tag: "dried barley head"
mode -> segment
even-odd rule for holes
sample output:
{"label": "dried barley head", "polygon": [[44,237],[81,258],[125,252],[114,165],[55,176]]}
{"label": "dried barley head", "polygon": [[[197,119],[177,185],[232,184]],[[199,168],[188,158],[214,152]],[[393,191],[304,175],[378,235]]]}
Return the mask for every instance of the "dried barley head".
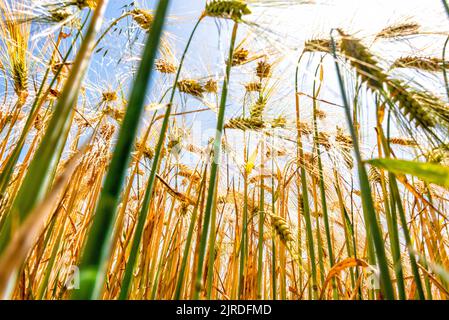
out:
{"label": "dried barley head", "polygon": [[274,128],[285,128],[287,124],[287,119],[285,117],[281,116],[279,116],[271,121],[271,127]]}
{"label": "dried barley head", "polygon": [[105,102],[113,102],[118,100],[118,96],[116,92],[112,91],[107,91],[102,93],[102,101]]}
{"label": "dried barley head", "polygon": [[265,61],[259,61],[256,70],[256,74],[259,78],[263,79],[264,78],[268,78],[271,74],[271,64]]}
{"label": "dried barley head", "polygon": [[238,66],[243,64],[247,62],[248,61],[249,51],[243,48],[238,48],[240,49],[235,50],[232,57],[232,66]]}
{"label": "dried barley head", "polygon": [[245,83],[245,88],[247,92],[260,92],[262,90],[262,86],[260,82],[250,82],[246,84]]}
{"label": "dried barley head", "polygon": [[217,93],[218,91],[218,86],[217,81],[213,79],[209,79],[205,84],[204,86],[204,90],[208,93]]}
{"label": "dried barley head", "polygon": [[225,129],[237,129],[245,131],[248,130],[260,130],[265,128],[265,124],[264,123],[261,119],[253,118],[245,118],[239,117],[237,118],[233,118],[228,121],[229,122],[224,125]]}
{"label": "dried barley head", "polygon": [[203,97],[203,92],[204,94],[205,90],[202,86],[197,80],[189,79],[184,79],[186,80],[182,80],[178,81],[177,86],[180,92],[181,92],[197,97]]}
{"label": "dried barley head", "polygon": [[132,17],[134,20],[139,26],[139,27],[148,32],[150,31],[152,25],[154,20],[154,16],[152,12],[153,11],[141,9],[135,8],[137,9],[134,9],[130,12]]}
{"label": "dried barley head", "polygon": [[304,45],[304,52],[319,52],[330,53],[331,49],[331,41],[328,39],[312,39],[307,41],[306,41]]}
{"label": "dried barley head", "polygon": [[355,70],[357,74],[368,87],[373,90],[382,90],[385,81],[387,77],[381,68],[377,65],[377,61],[367,48],[363,45],[361,41],[340,31],[342,35],[340,43],[340,51],[350,63]]}
{"label": "dried barley head", "polygon": [[377,34],[376,38],[394,38],[412,35],[419,33],[420,25],[416,23],[404,23],[402,24],[394,25],[386,27]]}
{"label": "dried barley head", "polygon": [[155,61],[155,69],[160,72],[163,73],[168,74],[172,74],[176,73],[177,69],[177,67],[172,63],[165,59],[159,59]]}
{"label": "dried barley head", "polygon": [[417,69],[430,72],[440,72],[446,69],[449,69],[448,63],[443,60],[439,58],[433,57],[421,57],[410,56],[406,57],[402,57],[396,60],[390,68],[410,68]]}

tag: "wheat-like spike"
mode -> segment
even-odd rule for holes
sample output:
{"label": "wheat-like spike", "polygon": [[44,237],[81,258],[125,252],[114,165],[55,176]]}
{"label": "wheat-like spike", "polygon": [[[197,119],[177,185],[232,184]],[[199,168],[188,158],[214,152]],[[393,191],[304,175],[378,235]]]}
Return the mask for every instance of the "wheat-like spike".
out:
{"label": "wheat-like spike", "polygon": [[309,135],[313,133],[313,130],[312,125],[306,122],[300,122],[298,125],[299,129],[301,133],[301,134],[305,135]]}
{"label": "wheat-like spike", "polygon": [[445,69],[449,69],[449,63],[440,58],[432,57],[424,57],[409,56],[405,57],[402,57],[396,60],[390,68],[410,68],[417,69],[425,71],[434,72],[439,72]]}
{"label": "wheat-like spike", "polygon": [[217,93],[218,91],[218,84],[216,80],[214,79],[209,79],[204,85],[204,90],[208,93]]}
{"label": "wheat-like spike", "polygon": [[373,90],[382,90],[384,81],[386,80],[387,76],[380,67],[379,67],[375,58],[360,40],[347,35],[340,31],[342,35],[340,43],[340,51],[346,58],[362,80],[362,81],[366,83],[369,88]]}
{"label": "wheat-like spike", "polygon": [[418,145],[416,141],[412,139],[399,137],[393,137],[395,138],[390,138],[389,141],[391,144],[396,145],[404,146],[413,147]]}
{"label": "wheat-like spike", "polygon": [[167,150],[169,153],[171,152],[173,148],[177,148],[181,147],[181,137],[174,137],[170,138],[167,144]]}
{"label": "wheat-like spike", "polygon": [[22,63],[17,63],[13,60],[12,71],[15,92],[17,92],[19,96],[24,93],[28,91],[28,83],[27,72],[27,68],[26,64]]}
{"label": "wheat-like spike", "polygon": [[419,33],[420,25],[416,23],[402,23],[404,24],[399,24],[386,27],[377,34],[376,38],[394,38],[407,36],[412,35]]}
{"label": "wheat-like spike", "polygon": [[177,69],[177,67],[172,63],[165,59],[159,59],[155,61],[155,69],[160,72],[163,73],[168,74],[172,74],[176,73]]}
{"label": "wheat-like spike", "polygon": [[327,116],[326,112],[318,108],[316,108],[315,113],[317,117],[317,118],[322,120],[326,118]]}
{"label": "wheat-like spike", "polygon": [[376,167],[372,166],[371,165],[368,172],[368,176],[369,180],[373,183],[377,183],[380,184],[381,182],[381,175],[379,171]]}
{"label": "wheat-like spike", "polygon": [[304,45],[304,52],[319,52],[330,53],[331,51],[331,41],[328,39],[312,39],[307,41],[306,41]]}
{"label": "wheat-like spike", "polygon": [[183,164],[179,164],[178,167],[178,175],[189,179],[192,181],[197,182],[201,180],[201,175],[196,171],[191,170],[190,168]]}
{"label": "wheat-like spike", "polygon": [[281,116],[279,116],[271,121],[271,127],[274,128],[285,128],[287,124],[287,119],[285,117]]}
{"label": "wheat-like spike", "polygon": [[181,203],[177,209],[175,210],[177,211],[179,216],[184,217],[186,216],[189,211],[189,203],[185,202],[181,202]]}
{"label": "wheat-like spike", "polygon": [[250,82],[246,84],[245,85],[245,90],[248,92],[260,92],[262,90],[262,86],[260,82]]}
{"label": "wheat-like spike", "polygon": [[106,91],[102,93],[102,101],[105,102],[112,102],[117,101],[118,97],[117,93],[113,91]]}
{"label": "wheat-like spike", "polygon": [[287,243],[294,240],[292,233],[285,219],[279,216],[272,214],[271,215],[271,224],[277,235],[278,235],[282,242]]}
{"label": "wheat-like spike", "polygon": [[336,142],[338,142],[345,147],[352,147],[353,143],[353,141],[350,135],[346,134],[343,130],[343,129],[337,126],[337,133],[335,138]]}
{"label": "wheat-like spike", "polygon": [[425,156],[429,162],[436,163],[444,165],[449,165],[449,145],[445,144],[443,144],[429,151]]}
{"label": "wheat-like spike", "polygon": [[317,218],[321,218],[323,215],[322,211],[313,211],[309,213],[312,215],[310,216]]}
{"label": "wheat-like spike", "polygon": [[109,116],[114,119],[118,122],[122,122],[124,118],[125,114],[124,110],[116,108],[109,106],[107,106],[103,111],[103,113]]}
{"label": "wheat-like spike", "polygon": [[142,142],[144,141],[137,141],[136,144],[136,150],[142,153],[144,157],[148,159],[148,160],[152,160],[154,156],[154,150],[150,147],[147,145]]}
{"label": "wheat-like spike", "polygon": [[242,17],[245,15],[251,14],[251,11],[245,2],[240,0],[213,0],[207,3],[204,11],[204,15],[211,17],[230,19],[237,21],[241,21]]}
{"label": "wheat-like spike", "polygon": [[270,77],[271,73],[271,64],[265,61],[259,61],[257,66],[256,69],[256,73],[257,77],[261,78],[261,79]]}
{"label": "wheat-like spike", "polygon": [[317,143],[321,145],[327,150],[331,149],[330,136],[328,133],[324,132],[319,132],[317,139]]}
{"label": "wheat-like spike", "polygon": [[258,174],[256,175],[251,177],[248,181],[249,184],[252,184],[260,182],[263,179],[267,179],[272,177],[275,178],[274,175],[270,174],[266,174],[260,175],[262,174]]}
{"label": "wheat-like spike", "polygon": [[388,80],[387,87],[393,101],[396,102],[405,115],[409,114],[410,120],[414,120],[417,126],[428,127],[434,127],[437,123],[436,117],[431,105],[426,98],[426,94],[412,89],[404,84],[399,80]]}
{"label": "wheat-like spike", "polygon": [[248,61],[249,52],[247,49],[243,48],[240,48],[234,51],[232,58],[232,66],[238,66],[244,64]]}
{"label": "wheat-like spike", "polygon": [[229,122],[224,125],[225,129],[237,129],[245,131],[248,130],[260,130],[265,128],[265,124],[261,119],[237,117],[238,118],[233,118],[228,121]]}
{"label": "wheat-like spike", "polygon": [[253,118],[258,119],[262,119],[262,116],[264,111],[266,107],[267,99],[262,96],[260,96],[255,104],[251,106],[250,111],[250,117]]}
{"label": "wheat-like spike", "polygon": [[203,97],[203,92],[204,94],[205,90],[199,82],[195,80],[191,79],[184,79],[186,80],[182,80],[178,81],[177,86],[180,92],[186,93],[196,97]]}
{"label": "wheat-like spike", "polygon": [[152,12],[153,11],[142,9],[136,8],[129,12],[134,20],[139,26],[139,27],[148,32],[150,31],[152,25],[154,20],[154,16]]}

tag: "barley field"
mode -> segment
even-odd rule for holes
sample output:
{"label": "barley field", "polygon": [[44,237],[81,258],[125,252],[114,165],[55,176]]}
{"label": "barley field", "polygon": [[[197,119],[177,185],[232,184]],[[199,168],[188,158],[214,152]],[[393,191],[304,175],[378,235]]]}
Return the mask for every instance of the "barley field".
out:
{"label": "barley field", "polygon": [[449,40],[449,7],[445,0],[122,0],[0,0],[0,299],[29,300],[111,299],[174,300],[449,300],[449,63],[446,59]]}

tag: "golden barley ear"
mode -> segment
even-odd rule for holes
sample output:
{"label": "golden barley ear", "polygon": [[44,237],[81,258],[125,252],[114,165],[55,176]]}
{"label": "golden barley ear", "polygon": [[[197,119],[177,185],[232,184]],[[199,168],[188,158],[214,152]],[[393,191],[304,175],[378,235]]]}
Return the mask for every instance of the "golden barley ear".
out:
{"label": "golden barley ear", "polygon": [[232,66],[238,66],[243,64],[247,62],[248,60],[249,52],[247,49],[243,48],[239,48],[233,53],[232,60]]}
{"label": "golden barley ear", "polygon": [[233,118],[228,121],[229,122],[224,125],[225,129],[237,129],[245,131],[247,130],[251,130],[255,131],[260,130],[265,128],[265,124],[261,119],[253,118],[254,117],[249,118],[237,117],[238,118]]}
{"label": "golden barley ear", "polygon": [[363,82],[365,82],[370,89],[375,90],[382,90],[383,84],[387,78],[387,76],[380,67],[379,67],[375,58],[360,40],[345,34],[341,31],[342,36],[339,49],[349,62]]}
{"label": "golden barley ear", "polygon": [[190,79],[184,79],[186,80],[182,80],[178,81],[177,86],[180,92],[181,92],[197,97],[203,97],[203,92],[204,94],[205,90],[201,84],[196,80]]}
{"label": "golden barley ear", "polygon": [[331,51],[331,41],[328,39],[310,39],[312,40],[307,40],[304,45],[304,52],[317,52],[330,53]]}
{"label": "golden barley ear", "polygon": [[165,59],[159,59],[155,61],[155,69],[160,72],[163,73],[168,74],[172,74],[176,73],[177,69],[177,67],[172,63]]}
{"label": "golden barley ear", "polygon": [[352,137],[344,132],[343,129],[337,126],[337,133],[335,138],[336,142],[338,142],[344,146],[345,147],[349,148],[353,146],[353,142]]}
{"label": "golden barley ear", "polygon": [[394,79],[396,80],[388,80],[387,86],[391,99],[395,102],[405,115],[409,115],[411,121],[415,121],[416,126],[426,127],[430,128],[435,126],[438,122],[436,115],[432,108],[431,104],[425,93],[414,90],[405,85],[402,81]]}
{"label": "golden barley ear", "polygon": [[317,142],[318,144],[323,146],[327,151],[330,150],[331,146],[330,140],[330,136],[328,133],[324,132],[319,132],[317,139]]}
{"label": "golden barley ear", "polygon": [[212,0],[206,4],[204,15],[218,18],[231,19],[236,21],[240,21],[244,15],[251,14],[251,11],[245,2],[240,0]]}
{"label": "golden barley ear", "polygon": [[271,64],[265,61],[259,61],[259,62],[256,69],[256,75],[261,79],[267,78],[270,77],[271,73]]}
{"label": "golden barley ear", "polygon": [[292,233],[285,219],[279,216],[275,215],[271,215],[271,224],[274,230],[281,240],[282,242],[287,243],[294,240]]}
{"label": "golden barley ear", "polygon": [[416,146],[418,145],[416,141],[412,139],[400,137],[394,137],[389,139],[390,144],[403,146],[412,147]]}
{"label": "golden barley ear", "polygon": [[250,111],[250,118],[258,119],[262,119],[262,117],[264,110],[265,110],[267,101],[265,97],[262,96],[261,95],[255,104],[251,106]]}
{"label": "golden barley ear", "polygon": [[246,84],[245,85],[245,90],[248,92],[260,92],[262,90],[262,86],[260,82],[250,82]]}
{"label": "golden barley ear", "polygon": [[396,60],[391,67],[392,69],[397,68],[409,68],[416,69],[429,72],[441,72],[445,70],[449,69],[449,63],[440,58],[432,57],[424,57],[409,56],[405,57],[402,57]]}
{"label": "golden barley ear", "polygon": [[120,123],[123,121],[125,115],[125,111],[121,109],[115,108],[111,106],[108,105],[103,111],[103,114],[107,115],[115,120]]}
{"label": "golden barley ear", "polygon": [[218,85],[217,81],[213,79],[209,79],[205,84],[204,86],[204,90],[208,93],[217,93],[218,91]]}
{"label": "golden barley ear", "polygon": [[152,25],[154,20],[154,16],[151,11],[142,9],[135,8],[137,9],[134,9],[130,12],[132,17],[134,20],[139,26],[139,27],[148,32],[150,31]]}
{"label": "golden barley ear", "polygon": [[281,116],[279,116],[271,121],[271,127],[274,128],[285,128],[287,125],[287,119],[285,117]]}
{"label": "golden barley ear", "polygon": [[376,167],[370,166],[368,173],[368,177],[371,182],[372,183],[376,183],[380,184],[381,182],[381,176],[380,172]]}
{"label": "golden barley ear", "polygon": [[313,133],[313,129],[311,124],[306,122],[300,122],[298,125],[299,130],[302,135],[309,135]]}
{"label": "golden barley ear", "polygon": [[434,148],[424,155],[426,156],[427,161],[444,165],[449,165],[449,145],[447,144],[441,144],[441,145]]}
{"label": "golden barley ear", "polygon": [[154,156],[154,150],[149,146],[145,144],[144,145],[144,141],[137,141],[136,144],[136,149],[139,153],[140,151],[144,157],[149,160],[152,160]]}
{"label": "golden barley ear", "polygon": [[402,23],[404,24],[400,24],[389,26],[380,31],[376,36],[376,38],[384,38],[386,39],[391,38],[395,38],[413,35],[418,34],[421,26],[417,23]]}
{"label": "golden barley ear", "polygon": [[118,96],[116,92],[111,91],[107,91],[102,93],[102,101],[105,102],[113,102],[118,100]]}

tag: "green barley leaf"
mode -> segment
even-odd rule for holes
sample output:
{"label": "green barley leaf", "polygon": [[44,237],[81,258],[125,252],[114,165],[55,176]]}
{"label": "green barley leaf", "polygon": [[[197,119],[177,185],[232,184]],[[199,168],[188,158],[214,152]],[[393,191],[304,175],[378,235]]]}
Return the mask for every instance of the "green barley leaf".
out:
{"label": "green barley leaf", "polygon": [[424,163],[413,161],[400,160],[390,159],[375,159],[366,162],[372,165],[389,171],[395,174],[408,174],[419,178],[424,181],[428,183],[433,183],[439,185],[443,187],[449,188],[449,167],[443,166],[438,164],[428,163]]}

